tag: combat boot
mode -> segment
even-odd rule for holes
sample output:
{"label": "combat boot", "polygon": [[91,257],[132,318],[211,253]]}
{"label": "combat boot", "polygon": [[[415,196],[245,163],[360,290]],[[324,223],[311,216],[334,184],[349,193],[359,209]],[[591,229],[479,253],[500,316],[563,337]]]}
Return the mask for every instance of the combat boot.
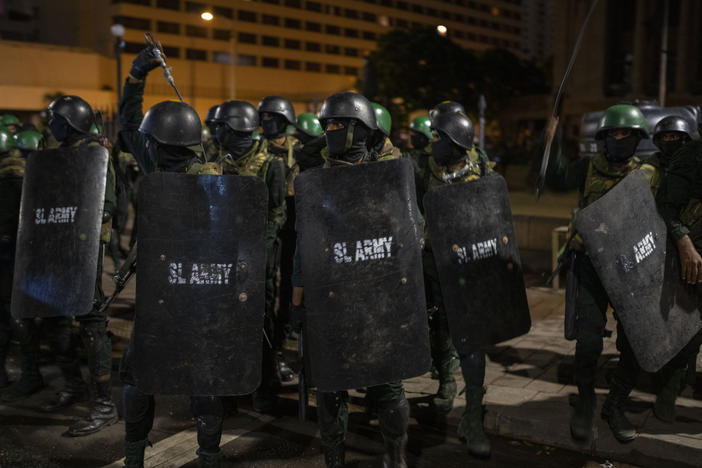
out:
{"label": "combat boot", "polygon": [[323,450],[326,468],[342,468],[345,464],[345,450],[344,443],[343,442],[333,445],[323,445]]}
{"label": "combat boot", "polygon": [[221,465],[222,452],[219,450],[216,452],[211,452],[198,449],[197,453],[198,455],[198,468],[219,468]]}
{"label": "combat boot", "polygon": [[636,438],[637,434],[636,428],[628,419],[623,411],[622,407],[629,393],[621,384],[614,382],[607,397],[602,407],[601,416],[608,424],[613,434],[618,441],[623,443],[632,441]]}
{"label": "combat boot", "polygon": [[432,403],[437,410],[442,413],[446,413],[450,412],[454,404],[454,399],[457,393],[457,384],[451,370],[451,360],[446,361],[441,363],[438,369],[439,373],[439,378],[440,384],[437,392],[432,399]]}
{"label": "combat boot", "polygon": [[144,468],[144,454],[146,445],[151,446],[151,443],[146,439],[138,441],[129,441],[125,440],[125,460],[124,468]]}
{"label": "combat boot", "polygon": [[682,368],[671,371],[669,378],[663,383],[663,387],[658,392],[653,409],[654,415],[660,420],[667,423],[673,423],[675,420],[675,402],[680,389],[683,378],[686,370]]}
{"label": "combat boot", "polygon": [[393,439],[386,438],[384,441],[385,453],[383,457],[383,461],[382,468],[407,468],[405,453],[407,441],[407,436],[405,433],[403,436]]}
{"label": "combat boot", "polygon": [[466,387],[466,406],[458,427],[458,434],[460,438],[464,439],[470,454],[475,456],[485,458],[489,457],[491,453],[491,444],[484,431],[483,423],[484,411],[484,407],[482,403],[485,392],[485,387]]}
{"label": "combat boot", "polygon": [[93,388],[94,392],[92,406],[90,412],[86,418],[78,421],[69,427],[67,431],[67,435],[75,437],[88,435],[99,431],[105,427],[115,424],[118,420],[118,414],[115,406],[111,398],[111,383],[109,380],[104,382],[93,382]]}
{"label": "combat boot", "polygon": [[407,468],[405,453],[407,441],[407,432],[409,413],[409,404],[403,393],[400,398],[384,405],[378,412],[379,425],[384,441],[385,453],[383,457],[383,468]]}
{"label": "combat boot", "polygon": [[592,430],[592,424],[596,403],[596,398],[594,386],[579,386],[579,393],[578,400],[575,406],[575,410],[571,418],[570,425],[571,436],[574,440],[581,441],[586,441],[590,439]]}

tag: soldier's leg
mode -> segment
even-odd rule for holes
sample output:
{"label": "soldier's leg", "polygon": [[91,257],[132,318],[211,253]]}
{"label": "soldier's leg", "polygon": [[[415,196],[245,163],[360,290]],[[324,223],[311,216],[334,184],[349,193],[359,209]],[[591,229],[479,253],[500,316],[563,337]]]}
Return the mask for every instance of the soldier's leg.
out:
{"label": "soldier's leg", "polygon": [[72,331],[72,317],[54,317],[43,319],[43,326],[48,336],[50,348],[55,357],[64,379],[64,387],[51,399],[41,406],[42,411],[51,412],[69,406],[82,398],[85,392],[85,384],[83,380],[78,359],[76,353],[76,345]]}
{"label": "soldier's leg", "polygon": [[657,386],[656,391],[657,393],[653,411],[655,416],[661,421],[669,423],[673,423],[675,419],[675,402],[679,392],[682,387],[686,369],[689,361],[689,357],[692,352],[692,346],[688,345],[682,350],[669,362],[659,371],[655,375],[655,379]]}
{"label": "soldier's leg", "polygon": [[125,467],[143,468],[144,464],[144,453],[146,445],[151,445],[148,439],[148,435],[153,425],[155,410],[155,404],[153,395],[148,395],[142,392],[135,386],[125,383],[122,390],[123,411],[123,415],[125,423]]}
{"label": "soldier's leg", "polygon": [[427,300],[427,308],[433,311],[430,318],[430,339],[432,360],[439,377],[439,388],[432,401],[437,410],[446,413],[452,409],[457,390],[456,383],[453,373],[457,361],[455,358],[454,349],[450,335],[447,314],[444,305],[437,272],[432,252],[423,251],[423,258],[425,285],[425,289]]}
{"label": "soldier's leg", "polygon": [[479,457],[488,457],[491,453],[491,444],[484,431],[483,423],[484,415],[483,399],[485,392],[484,382],[486,362],[485,353],[481,350],[461,356],[461,366],[465,384],[466,406],[458,427],[458,436],[464,439],[470,453]]}
{"label": "soldier's leg", "polygon": [[401,382],[397,381],[368,388],[369,397],[377,406],[380,430],[383,436],[385,447],[383,462],[383,468],[406,468],[405,451],[407,440],[407,433],[409,413],[409,406]]}
{"label": "soldier's leg", "polygon": [[348,424],[348,392],[325,392],[317,391],[317,412],[323,451],[327,468],[338,468],[343,466],[345,457],[344,446],[344,442]]}
{"label": "soldier's leg", "polygon": [[13,266],[12,262],[2,258],[4,254],[11,258],[12,253],[7,249],[0,249],[0,389],[7,387],[9,385],[9,381],[5,366],[6,359],[9,348],[12,331],[11,302],[12,280],[12,272]]}
{"label": "soldier's leg", "polygon": [[575,381],[578,388],[579,398],[573,415],[570,422],[571,435],[577,440],[586,440],[590,438],[594,412],[596,404],[595,389],[594,389],[597,365],[603,346],[603,339],[606,322],[606,311],[608,303],[608,297],[587,255],[578,255],[576,259],[575,271],[578,281],[578,287],[575,306],[577,315],[576,322],[576,346],[574,364]]}
{"label": "soldier's leg", "polygon": [[20,343],[21,376],[19,380],[11,385],[2,395],[2,401],[7,402],[15,401],[29,396],[43,388],[44,384],[38,367],[40,339],[40,333],[39,328],[33,319],[13,319],[12,324],[13,333]]}
{"label": "soldier's leg", "polygon": [[197,452],[199,459],[200,467],[220,467],[221,454],[219,446],[221,439],[224,409],[221,397],[211,396],[190,396],[191,410],[196,421],[197,429],[197,436],[199,448]]}
{"label": "soldier's leg", "polygon": [[609,393],[603,405],[601,415],[603,419],[607,421],[616,439],[623,443],[633,440],[637,434],[635,427],[626,417],[623,407],[625,402],[636,383],[640,369],[624,331],[618,322],[617,327],[617,347],[620,351],[620,356]]}

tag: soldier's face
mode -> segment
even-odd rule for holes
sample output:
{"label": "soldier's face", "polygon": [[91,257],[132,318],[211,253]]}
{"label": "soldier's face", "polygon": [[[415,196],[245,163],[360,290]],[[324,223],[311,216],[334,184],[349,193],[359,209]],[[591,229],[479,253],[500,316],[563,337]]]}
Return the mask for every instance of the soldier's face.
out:
{"label": "soldier's face", "polygon": [[325,131],[332,131],[339,130],[344,128],[344,124],[342,121],[333,119],[329,119],[326,124]]}
{"label": "soldier's face", "polygon": [[608,136],[617,140],[621,140],[625,138],[628,138],[632,133],[631,129],[625,128],[615,128],[617,129],[612,129],[608,131]]}
{"label": "soldier's face", "polygon": [[662,135],[662,141],[667,142],[676,142],[680,140],[682,135],[678,132],[670,131],[672,132],[664,132]]}

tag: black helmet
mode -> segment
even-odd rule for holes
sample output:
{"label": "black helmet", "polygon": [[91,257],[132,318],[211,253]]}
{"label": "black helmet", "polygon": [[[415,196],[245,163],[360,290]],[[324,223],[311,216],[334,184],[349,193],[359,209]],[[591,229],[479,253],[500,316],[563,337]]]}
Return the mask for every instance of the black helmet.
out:
{"label": "black helmet", "polygon": [[456,101],[442,101],[429,111],[430,119],[433,120],[440,114],[445,113],[461,113],[465,114],[465,110],[461,104]]}
{"label": "black helmet", "polygon": [[212,106],[208,111],[206,116],[205,123],[207,125],[214,123],[216,112],[219,107],[219,105],[215,105],[217,106]]}
{"label": "black helmet", "polygon": [[186,103],[175,101],[164,101],[155,105],[148,110],[141,123],[139,131],[151,137],[161,144],[176,146],[192,146],[200,143],[202,130],[200,118],[195,110]]}
{"label": "black helmet", "polygon": [[224,102],[218,107],[214,117],[215,123],[226,123],[232,130],[242,132],[252,132],[258,128],[259,124],[259,117],[255,108],[249,103],[245,101],[238,101],[237,100]]}
{"label": "black helmet", "polygon": [[268,96],[259,102],[258,107],[258,111],[260,119],[262,113],[266,113],[282,115],[286,119],[288,123],[294,125],[295,123],[295,113],[292,104],[284,98],[279,96]]}
{"label": "black helmet", "polygon": [[88,134],[94,122],[94,114],[89,104],[79,96],[67,95],[54,100],[48,107],[49,111],[53,114],[58,115],[65,119],[71,127],[81,133]]}
{"label": "black helmet", "polygon": [[440,131],[447,135],[451,141],[462,148],[467,150],[471,149],[473,145],[474,131],[473,125],[470,119],[464,113],[441,113],[436,115],[432,122],[431,126],[432,130]]}
{"label": "black helmet", "polygon": [[681,117],[672,115],[664,118],[657,123],[655,127],[653,136],[654,142],[659,138],[660,134],[667,132],[676,132],[683,133],[689,140],[691,137],[692,130],[688,121]]}
{"label": "black helmet", "polygon": [[319,119],[323,127],[326,127],[326,121],[329,119],[339,119],[350,118],[358,120],[371,130],[376,130],[377,128],[375,113],[370,101],[363,95],[351,92],[344,92],[334,94],[325,100],[320,110]]}

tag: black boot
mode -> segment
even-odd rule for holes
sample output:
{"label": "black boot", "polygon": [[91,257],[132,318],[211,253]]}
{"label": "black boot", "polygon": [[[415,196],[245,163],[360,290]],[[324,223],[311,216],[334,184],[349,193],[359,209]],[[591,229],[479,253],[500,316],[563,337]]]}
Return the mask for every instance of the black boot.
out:
{"label": "black boot", "polygon": [[199,450],[197,451],[198,457],[198,468],[219,468],[221,465],[221,461],[222,455],[221,451],[213,452]]}
{"label": "black boot", "polygon": [[590,439],[592,434],[592,424],[596,403],[596,398],[594,386],[581,385],[579,387],[579,394],[574,413],[571,418],[570,425],[571,436],[578,441],[586,441]]}
{"label": "black boot", "polygon": [[394,402],[379,409],[378,416],[380,429],[384,440],[385,453],[383,459],[383,468],[407,468],[405,452],[407,441],[407,432],[409,413],[409,405],[403,394],[401,399]]}
{"label": "black boot", "polygon": [[484,413],[484,407],[482,403],[485,392],[485,387],[466,387],[466,407],[459,424],[457,432],[460,438],[464,439],[470,454],[479,457],[489,457],[491,453],[491,444],[484,431],[483,423]]}
{"label": "black boot", "polygon": [[615,437],[618,441],[623,443],[633,441],[637,435],[636,427],[627,419],[622,407],[630,392],[625,387],[615,381],[613,383],[609,393],[602,407],[601,418],[607,422]]}
{"label": "black boot", "polygon": [[344,443],[343,442],[333,445],[323,445],[323,450],[325,461],[326,468],[342,468],[345,464],[345,450]]}
{"label": "black boot", "polygon": [[138,441],[129,441],[125,440],[125,468],[144,468],[144,454],[146,445],[151,446],[151,443],[145,439]]}
{"label": "black boot", "polygon": [[450,412],[454,405],[454,399],[457,393],[457,386],[456,381],[453,375],[452,367],[453,367],[452,357],[449,357],[439,364],[438,371],[440,385],[437,392],[432,399],[432,403],[437,410],[442,413],[446,413]]}
{"label": "black boot", "polygon": [[675,402],[683,380],[685,372],[685,368],[681,368],[671,371],[668,377],[659,391],[653,409],[654,415],[660,420],[667,423],[673,423],[675,420]]}
{"label": "black boot", "polygon": [[116,423],[118,420],[118,415],[117,410],[111,398],[111,383],[109,380],[105,382],[94,382],[93,387],[94,391],[92,407],[87,417],[78,421],[68,428],[67,435],[76,437],[83,436],[97,432],[106,427]]}

